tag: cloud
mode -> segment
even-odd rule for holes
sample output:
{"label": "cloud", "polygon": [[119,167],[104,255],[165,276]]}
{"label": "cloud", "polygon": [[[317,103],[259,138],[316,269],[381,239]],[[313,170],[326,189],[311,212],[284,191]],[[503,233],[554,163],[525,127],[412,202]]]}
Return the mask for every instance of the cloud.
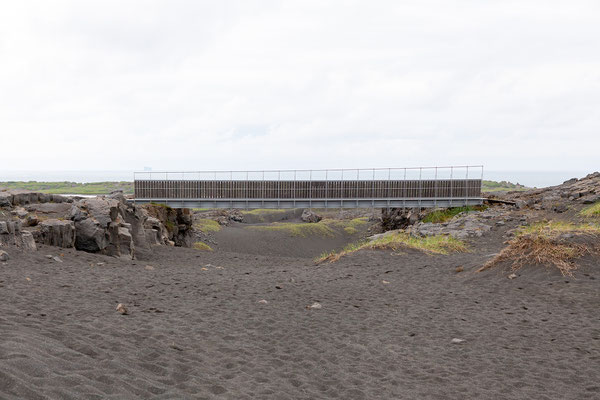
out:
{"label": "cloud", "polygon": [[398,166],[482,163],[489,169],[598,169],[600,86],[600,58],[596,38],[600,36],[600,4],[590,1],[525,1],[479,2],[466,0],[457,2],[436,1],[408,2],[385,1],[363,2],[304,1],[300,2],[228,1],[212,3],[179,1],[117,2],[11,2],[0,7],[0,137],[2,145],[2,169],[140,169],[146,165],[159,169],[236,169]]}

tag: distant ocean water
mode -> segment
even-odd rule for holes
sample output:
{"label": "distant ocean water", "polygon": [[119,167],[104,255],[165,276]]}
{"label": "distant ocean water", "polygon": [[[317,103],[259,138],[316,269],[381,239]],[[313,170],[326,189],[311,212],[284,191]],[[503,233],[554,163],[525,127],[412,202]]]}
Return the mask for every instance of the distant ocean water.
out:
{"label": "distant ocean water", "polygon": [[[5,181],[50,181],[55,182],[60,181],[83,182],[120,181],[133,181],[133,171],[124,170],[116,171],[4,171],[0,170],[0,182]],[[507,181],[520,184],[531,187],[545,187],[559,184],[571,178],[575,177],[580,178],[594,171],[505,171],[491,170],[489,171],[484,169],[483,176],[484,180]]]}

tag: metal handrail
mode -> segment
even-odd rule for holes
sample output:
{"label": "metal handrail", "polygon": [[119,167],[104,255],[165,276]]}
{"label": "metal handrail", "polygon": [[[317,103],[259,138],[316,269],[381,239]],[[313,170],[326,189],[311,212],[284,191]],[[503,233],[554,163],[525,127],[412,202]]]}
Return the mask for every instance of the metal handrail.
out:
{"label": "metal handrail", "polygon": [[134,174],[175,174],[208,173],[256,173],[299,172],[303,172],[348,171],[374,171],[401,170],[437,169],[464,168],[474,169],[479,168],[483,169],[484,165],[455,165],[453,166],[434,166],[412,167],[385,167],[363,168],[336,168],[314,169],[286,169],[264,170],[199,170],[177,171],[135,171]]}
{"label": "metal handrail", "polygon": [[[294,174],[294,180],[327,181],[340,179],[332,177],[330,173],[336,172],[341,174],[341,179],[349,181],[354,180],[364,181],[379,180],[393,180],[390,172],[404,172],[405,177],[407,171],[419,171],[419,178],[414,180],[423,180],[422,173],[431,170],[434,174],[433,180],[439,179],[439,172],[446,170],[450,172],[450,179],[452,179],[458,170],[464,169],[466,178],[468,179],[470,171],[480,170],[480,179],[483,179],[483,165],[470,165],[465,166],[402,167],[386,168],[345,168],[323,169],[296,169],[268,170],[229,170],[181,171],[134,171],[134,182],[138,176],[144,176],[145,180],[214,180],[247,181],[251,180],[284,181],[288,181],[291,179],[281,178],[282,173],[286,174]],[[388,178],[376,177],[376,172],[384,172],[387,171]],[[361,172],[370,172],[371,178],[361,179]],[[308,179],[298,179],[298,173],[308,173]],[[260,174],[261,178],[250,179],[248,174]],[[232,179],[234,174],[240,174],[245,175],[245,178]],[[184,179],[191,175],[197,175],[202,179]],[[325,179],[321,178],[317,179],[313,178],[319,174],[325,175]],[[277,178],[266,176],[269,174],[277,174]],[[219,177],[218,175],[227,175],[229,179]]]}

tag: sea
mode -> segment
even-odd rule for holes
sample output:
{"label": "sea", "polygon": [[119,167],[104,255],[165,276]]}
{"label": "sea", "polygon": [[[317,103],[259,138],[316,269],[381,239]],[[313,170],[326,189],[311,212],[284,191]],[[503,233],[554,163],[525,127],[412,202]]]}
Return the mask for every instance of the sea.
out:
{"label": "sea", "polygon": [[[59,171],[50,171],[0,170],[0,182],[13,181],[37,181],[60,182],[64,181],[85,183],[90,182],[117,181],[133,181],[134,171],[130,170]],[[488,171],[484,169],[483,174],[483,179],[497,181],[507,181],[513,183],[518,183],[530,187],[535,187],[539,188],[561,184],[565,181],[574,177],[581,178],[594,171],[512,171],[492,170]]]}

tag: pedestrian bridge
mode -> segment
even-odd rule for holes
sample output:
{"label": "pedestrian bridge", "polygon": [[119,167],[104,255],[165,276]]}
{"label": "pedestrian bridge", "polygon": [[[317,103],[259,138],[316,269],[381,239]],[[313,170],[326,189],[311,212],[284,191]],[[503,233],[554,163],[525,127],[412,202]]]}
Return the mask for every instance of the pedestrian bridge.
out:
{"label": "pedestrian bridge", "polygon": [[134,172],[135,203],[160,203],[176,208],[237,208],[241,209],[326,208],[414,208],[452,207],[482,204],[481,191],[483,166],[453,166],[443,167],[308,170],[163,172]]}

